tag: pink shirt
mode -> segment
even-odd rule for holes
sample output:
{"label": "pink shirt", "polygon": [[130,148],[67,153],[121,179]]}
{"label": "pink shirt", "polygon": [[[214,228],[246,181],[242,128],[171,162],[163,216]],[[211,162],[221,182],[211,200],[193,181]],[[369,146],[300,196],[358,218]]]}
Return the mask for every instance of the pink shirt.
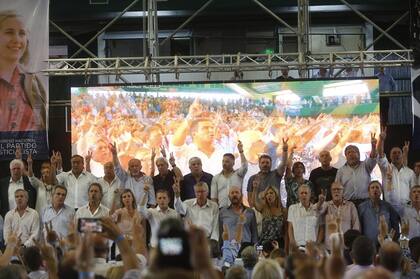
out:
{"label": "pink shirt", "polygon": [[22,80],[23,74],[16,68],[13,73],[10,83],[0,77],[0,108],[1,114],[0,127],[0,131],[23,131],[38,130],[36,119],[36,116],[25,93]]}

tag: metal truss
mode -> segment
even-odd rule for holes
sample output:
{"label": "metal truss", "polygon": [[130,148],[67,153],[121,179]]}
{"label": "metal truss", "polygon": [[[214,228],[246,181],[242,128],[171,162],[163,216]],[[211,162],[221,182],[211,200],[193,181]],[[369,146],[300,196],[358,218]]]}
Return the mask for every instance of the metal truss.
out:
{"label": "metal truss", "polygon": [[308,69],[316,69],[322,67],[338,69],[343,69],[347,67],[366,68],[372,68],[382,66],[391,67],[410,66],[413,62],[412,50],[388,50],[322,53],[305,55],[303,61],[299,53],[279,54],[244,54],[222,55],[184,56],[158,57],[99,58],[55,59],[47,60],[48,68],[43,71],[46,75],[53,76],[94,75],[115,75],[142,74],[148,77],[154,74],[160,74],[171,73],[177,76],[181,73],[200,73],[224,72],[265,71],[269,72],[287,67],[291,70]]}

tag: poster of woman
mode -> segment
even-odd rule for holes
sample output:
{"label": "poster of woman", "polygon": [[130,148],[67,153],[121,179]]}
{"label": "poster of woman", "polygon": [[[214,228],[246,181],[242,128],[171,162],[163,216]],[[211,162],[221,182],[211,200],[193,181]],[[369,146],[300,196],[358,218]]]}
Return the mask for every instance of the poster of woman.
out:
{"label": "poster of woman", "polygon": [[40,73],[45,67],[45,61],[48,57],[48,0],[40,0],[34,1],[24,0],[0,2],[0,108],[1,115],[0,120],[0,154],[2,159],[10,159],[13,155],[16,145],[20,145],[24,153],[31,153],[40,158],[47,156],[47,130],[48,78]]}

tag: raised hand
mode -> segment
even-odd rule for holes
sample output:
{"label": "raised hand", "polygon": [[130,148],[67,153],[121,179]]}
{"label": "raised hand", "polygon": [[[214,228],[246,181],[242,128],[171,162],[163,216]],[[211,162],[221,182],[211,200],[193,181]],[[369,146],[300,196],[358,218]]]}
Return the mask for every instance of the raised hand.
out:
{"label": "raised hand", "polygon": [[[282,142],[283,146],[282,144],[282,149],[283,151],[287,151],[288,149],[288,144],[289,138],[287,137],[283,138],[282,137]],[[293,149],[295,148],[297,147],[293,147]]]}
{"label": "raised hand", "polygon": [[29,153],[27,159],[28,167],[33,165],[33,161],[31,153]]}
{"label": "raised hand", "polygon": [[238,141],[237,148],[239,152],[239,153],[243,153],[243,145],[241,141],[239,139]]}
{"label": "raised hand", "polygon": [[117,149],[115,141],[114,143],[109,143],[108,146],[109,150],[113,155],[117,155]]}
{"label": "raised hand", "polygon": [[85,157],[86,164],[90,162],[91,161],[93,152],[90,150],[88,150],[88,152],[86,156]]}
{"label": "raised hand", "polygon": [[51,244],[52,244],[56,243],[59,239],[58,234],[53,230],[52,225],[52,221],[49,221],[51,222],[45,224],[46,232],[47,232],[46,237],[46,241]]}
{"label": "raised hand", "polygon": [[161,145],[160,148],[160,152],[163,158],[167,158],[166,150],[164,145]]}
{"label": "raised hand", "polygon": [[408,154],[409,151],[410,141],[405,141],[404,144],[403,149],[402,147],[403,152]]}
{"label": "raised hand", "polygon": [[175,158],[173,152],[171,152],[170,155],[169,162],[172,167],[174,167],[176,165],[175,162]]}
{"label": "raised hand", "polygon": [[145,193],[149,193],[150,189],[150,185],[146,183],[144,185],[144,191]]}
{"label": "raised hand", "polygon": [[371,133],[371,144],[375,146],[377,145],[376,133],[374,132],[375,133]]}
{"label": "raised hand", "polygon": [[407,237],[408,237],[410,228],[408,220],[404,219],[402,219],[401,222],[401,235]]}
{"label": "raised hand", "polygon": [[92,271],[95,265],[94,260],[94,251],[93,249],[91,233],[87,232],[82,238],[76,250],[76,267],[78,271],[83,272],[88,272]]}
{"label": "raised hand", "polygon": [[379,137],[383,142],[386,138],[387,134],[387,127],[385,126],[381,128],[381,132],[379,136]]}
{"label": "raised hand", "polygon": [[321,189],[321,192],[318,197],[318,201],[321,206],[325,201],[326,197],[326,195],[325,190],[323,189]]}
{"label": "raised hand", "polygon": [[16,146],[15,154],[15,158],[18,159],[22,159],[22,148],[18,143]]}
{"label": "raised hand", "polygon": [[179,177],[175,177],[173,187],[172,185],[174,193],[176,197],[179,197],[180,195],[180,182],[178,178]]}

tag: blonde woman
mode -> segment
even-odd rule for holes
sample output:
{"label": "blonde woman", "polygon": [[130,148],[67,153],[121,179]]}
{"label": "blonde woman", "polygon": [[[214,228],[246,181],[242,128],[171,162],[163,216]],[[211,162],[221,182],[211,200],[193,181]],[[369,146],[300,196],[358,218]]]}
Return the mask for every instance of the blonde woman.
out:
{"label": "blonde woman", "polygon": [[2,113],[2,121],[0,121],[0,131],[35,131],[45,129],[46,106],[46,93],[39,80],[35,75],[26,71],[25,68],[29,60],[28,39],[28,32],[21,17],[13,11],[0,11],[0,96],[0,110]]}
{"label": "blonde woman", "polygon": [[[273,186],[269,186],[262,194],[262,198],[258,198],[254,193],[254,201],[255,209],[262,214],[262,231],[259,240],[259,244],[276,241],[278,242],[279,247],[284,248],[286,243],[287,219],[287,209],[282,206],[280,196],[277,189]],[[259,184],[259,180],[258,178],[253,181],[253,186],[254,190],[258,189]]]}

